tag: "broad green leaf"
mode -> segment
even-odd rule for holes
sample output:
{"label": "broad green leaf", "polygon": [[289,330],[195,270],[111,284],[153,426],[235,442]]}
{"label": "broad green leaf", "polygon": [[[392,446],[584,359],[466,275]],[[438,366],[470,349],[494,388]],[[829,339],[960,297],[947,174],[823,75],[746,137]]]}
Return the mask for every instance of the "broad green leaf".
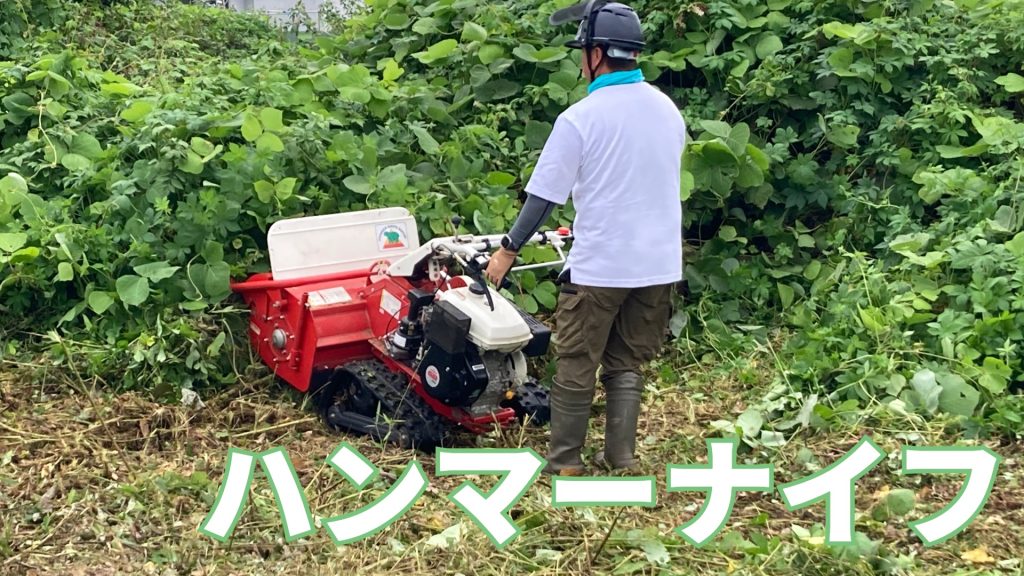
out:
{"label": "broad green leaf", "polygon": [[1020,124],[1009,118],[998,116],[982,117],[972,113],[971,116],[973,125],[982,137],[983,142],[993,146],[1012,144],[1017,147],[1024,138],[1024,125]]}
{"label": "broad green leaf", "polygon": [[505,56],[505,51],[502,46],[493,44],[486,44],[479,49],[477,56],[483,64],[488,65]]}
{"label": "broad green leaf", "polygon": [[525,129],[525,138],[527,146],[536,149],[542,148],[546,142],[553,128],[550,123],[541,121],[528,120]]}
{"label": "broad green leaf", "polygon": [[254,142],[263,135],[263,128],[258,118],[253,113],[246,113],[243,120],[241,131],[244,139],[249,142]]}
{"label": "broad green leaf", "polygon": [[338,93],[340,97],[346,100],[362,104],[368,104],[372,99],[372,94],[367,89],[353,86],[346,86],[338,89]]}
{"label": "broad green leaf", "polygon": [[11,253],[16,251],[23,247],[27,243],[28,237],[25,233],[0,233],[0,251]]}
{"label": "broad green leaf", "polygon": [[922,232],[911,234],[901,234],[892,239],[888,244],[890,249],[897,252],[917,252],[926,246],[931,239],[931,234]]}
{"label": "broad green leaf", "polygon": [[64,167],[73,172],[78,172],[86,170],[92,166],[92,162],[87,158],[81,155],[73,153],[69,153],[62,156],[60,162]]}
{"label": "broad green leaf", "polygon": [[746,144],[746,152],[755,165],[762,171],[767,171],[769,168],[769,158],[765,153],[752,144]]}
{"label": "broad green leaf", "polygon": [[780,38],[774,34],[769,33],[763,36],[756,46],[755,53],[759,59],[764,59],[782,50],[784,46]]}
{"label": "broad green leaf", "polygon": [[157,282],[172,277],[176,271],[181,268],[178,266],[172,266],[165,260],[133,266],[133,269],[137,274],[153,282]]}
{"label": "broad green leaf", "polygon": [[1009,377],[1012,375],[1011,369],[1000,359],[993,357],[986,357],[982,364],[983,373],[979,380],[979,384],[994,394],[1002,394],[1006,389]]}
{"label": "broad green leaf", "polygon": [[713,135],[724,140],[729,138],[731,131],[731,127],[727,122],[708,120],[704,120],[700,122],[701,129]]}
{"label": "broad green leaf", "polygon": [[939,398],[942,390],[940,385],[937,383],[935,373],[927,369],[923,369],[916,372],[911,381],[911,385],[915,394],[915,405],[922,407],[930,414],[935,413],[939,406]]}
{"label": "broad green leaf", "polygon": [[27,119],[39,115],[35,109],[36,103],[35,98],[24,92],[17,92],[0,99],[0,103],[5,111],[8,120],[14,124],[19,125]]}
{"label": "broad green leaf", "polygon": [[512,185],[516,180],[516,176],[505,172],[491,171],[486,178],[486,183],[493,186],[507,187]]}
{"label": "broad green leaf", "polygon": [[87,299],[89,308],[95,313],[101,315],[114,303],[114,300],[110,293],[102,291],[95,291],[90,293]]}
{"label": "broad green leaf", "polygon": [[563,48],[558,48],[549,46],[538,49],[532,45],[528,44],[521,44],[513,50],[513,54],[522,60],[533,63],[548,63],[560,60],[568,56],[567,50]]}
{"label": "broad green leaf", "polygon": [[207,265],[207,271],[204,286],[207,298],[213,302],[217,302],[229,296],[231,292],[230,287],[230,266],[225,262],[221,261]]}
{"label": "broad green leaf", "polygon": [[759,439],[759,443],[763,446],[768,447],[780,447],[786,445],[787,442],[783,433],[776,431],[761,430]]}
{"label": "broad green leaf", "polygon": [[858,126],[849,125],[831,126],[826,135],[829,141],[837,146],[844,148],[850,148],[856,145],[860,130]]}
{"label": "broad green leaf", "polygon": [[410,21],[408,14],[406,12],[399,10],[401,11],[389,12],[383,21],[384,25],[389,29],[395,30],[402,29],[408,26]]}
{"label": "broad green leaf", "polygon": [[397,164],[388,166],[381,170],[377,177],[378,185],[389,191],[397,193],[404,191],[408,183],[407,168],[405,164]]}
{"label": "broad green leaf", "polygon": [[822,31],[828,38],[837,37],[844,39],[851,39],[856,37],[859,33],[861,29],[861,25],[851,25],[839,22],[831,22],[822,26]]}
{"label": "broad green leaf", "polygon": [[191,174],[197,175],[203,172],[204,166],[202,158],[190,149],[186,154],[186,157],[179,162],[178,168],[182,171]]}
{"label": "broad green leaf", "polygon": [[40,256],[41,252],[38,247],[27,247],[16,251],[11,255],[9,260],[10,264],[17,265],[32,262]]}
{"label": "broad green leaf", "polygon": [[749,141],[750,133],[749,126],[745,123],[739,123],[731,127],[728,137],[724,139],[732,152],[738,157],[743,154]]}
{"label": "broad green leaf", "polygon": [[343,180],[344,185],[354,192],[364,195],[369,195],[372,191],[372,187],[369,181],[364,176],[356,174],[354,174],[347,177]]}
{"label": "broad green leaf", "polygon": [[681,201],[685,201],[689,199],[695,186],[694,178],[693,174],[685,170],[681,174],[681,184],[680,197]]}
{"label": "broad green leaf", "polygon": [[398,79],[404,73],[404,69],[399,66],[395,60],[389,58],[384,67],[382,74],[383,79],[388,82],[392,82]]}
{"label": "broad green leaf", "polygon": [[971,146],[967,147],[963,147],[944,145],[939,145],[935,147],[943,158],[950,159],[965,157],[976,157],[987,152],[990,146],[982,140]]}
{"label": "broad green leaf", "polygon": [[254,186],[258,200],[263,203],[270,203],[276,192],[274,185],[265,180],[261,180],[254,183]]}
{"label": "broad green leaf", "polygon": [[744,58],[740,62],[730,69],[729,74],[734,77],[742,77],[747,71],[751,65],[751,60]]}
{"label": "broad green leaf", "polygon": [[648,562],[660,566],[667,566],[671,560],[669,553],[665,545],[659,540],[651,538],[642,540],[641,545],[645,557]]}
{"label": "broad green leaf", "polygon": [[734,258],[728,258],[724,260],[721,266],[727,275],[732,275],[739,267],[739,261]]}
{"label": "broad green leaf", "polygon": [[432,155],[437,154],[440,150],[440,146],[436,139],[425,129],[422,127],[413,125],[408,128],[417,136],[418,143],[425,153]]}
{"label": "broad green leaf", "polygon": [[736,423],[742,430],[743,435],[750,438],[757,437],[764,423],[764,419],[760,411],[753,408],[749,408],[738,417]]}
{"label": "broad green leaf", "polygon": [[202,157],[208,156],[214,152],[215,146],[210,142],[200,137],[193,137],[190,142],[191,148],[196,154]]}
{"label": "broad green leaf", "polygon": [[439,32],[437,19],[430,17],[426,17],[417,20],[412,26],[412,30],[418,34],[425,36],[431,34]]}
{"label": "broad green leaf", "polygon": [[470,86],[476,87],[481,85],[491,79],[492,74],[484,65],[475,65],[470,72]]}
{"label": "broad green leaf", "polygon": [[853,64],[854,54],[849,48],[839,48],[831,53],[827,59],[827,61],[835,73],[839,76],[855,76],[857,73],[850,72],[849,68]]}
{"label": "broad green leaf", "polygon": [[1009,92],[1013,93],[1024,92],[1024,76],[1014,73],[1010,73],[996,78],[995,82],[1005,88]]}
{"label": "broad green leaf", "polygon": [[115,284],[117,293],[122,302],[130,306],[138,306],[145,302],[149,295],[150,291],[149,283],[147,279],[136,275],[126,275],[118,278]]}
{"label": "broad green leaf", "polygon": [[552,74],[549,77],[549,81],[557,84],[568,91],[572,90],[579,85],[581,80],[578,75],[563,70]]}
{"label": "broad green leaf", "polygon": [[67,262],[60,262],[58,265],[58,269],[57,280],[65,282],[70,281],[74,279],[74,272],[73,268],[71,264]]}
{"label": "broad green leaf", "polygon": [[201,252],[201,255],[206,262],[212,264],[222,262],[224,257],[224,248],[221,242],[214,240],[210,240],[205,243]]}
{"label": "broad green leaf", "polygon": [[812,260],[804,269],[803,276],[807,279],[812,281],[816,279],[820,273],[822,266],[820,261],[816,260]]}
{"label": "broad green leaf", "polygon": [[1005,243],[1005,247],[1013,254],[1019,258],[1024,256],[1024,231],[1017,234],[1010,240]]}
{"label": "broad green leaf", "polygon": [[524,294],[514,294],[514,302],[528,314],[536,314],[539,310],[537,302],[532,295],[523,293]]}
{"label": "broad green leaf", "polygon": [[1008,205],[1001,205],[994,216],[989,222],[993,229],[999,232],[1010,232],[1017,227],[1015,226],[1016,218],[1016,210],[1012,207]]}
{"label": "broad green leaf", "polygon": [[489,81],[475,90],[475,94],[480,101],[485,102],[500,100],[519,93],[521,89],[521,85],[515,82],[502,78]]}
{"label": "broad green leaf", "polygon": [[427,50],[413,54],[416,59],[425,64],[430,64],[448,57],[458,46],[458,42],[450,38],[438,42],[429,47]]}
{"label": "broad green leaf", "polygon": [[898,252],[914,264],[926,268],[932,268],[943,262],[947,259],[947,253],[940,251],[930,251],[923,255],[920,255],[909,252]]}
{"label": "broad green leaf", "polygon": [[94,160],[102,156],[103,150],[99,141],[93,136],[89,134],[81,133],[75,135],[71,143],[70,151],[89,159]]}
{"label": "broad green leaf", "polygon": [[795,295],[794,289],[784,283],[778,283],[777,288],[783,309],[788,309],[791,305],[794,299]]}
{"label": "broad green leaf", "polygon": [[[4,200],[13,204],[13,198],[26,194],[28,191],[27,183],[21,175],[15,172],[10,172],[0,180],[0,200]],[[12,200],[5,200],[11,198]]]}
{"label": "broad green leaf", "polygon": [[139,122],[151,113],[154,108],[152,103],[144,101],[135,101],[122,112],[120,116],[124,120],[132,123]]}
{"label": "broad green leaf", "polygon": [[471,42],[475,41],[482,42],[486,40],[488,36],[487,29],[478,24],[467,21],[464,25],[461,37],[462,40]]}
{"label": "broad green leaf", "polygon": [[711,140],[713,141],[701,142],[700,153],[710,166],[722,167],[725,166],[738,166],[738,157],[727,144],[719,140]]}
{"label": "broad green leaf", "polygon": [[281,132],[284,128],[283,119],[283,115],[282,111],[275,108],[264,108],[260,113],[259,118],[264,129],[273,132]]}
{"label": "broad green leaf", "polygon": [[123,82],[117,83],[102,84],[100,87],[101,92],[108,95],[131,96],[142,90],[140,87],[129,82]]}
{"label": "broad green leaf", "polygon": [[973,415],[980,398],[980,393],[972,386],[966,383],[963,378],[954,374],[938,375],[942,386],[942,391],[939,398],[939,406],[943,411],[960,416],[969,417]]}
{"label": "broad green leaf", "polygon": [[276,196],[279,200],[284,201],[292,195],[298,178],[291,177],[283,179],[276,184],[274,188]]}
{"label": "broad green leaf", "polygon": [[550,310],[555,308],[557,303],[557,297],[555,293],[537,289],[532,294],[538,303],[545,308]]}
{"label": "broad green leaf", "polygon": [[278,153],[284,151],[284,144],[278,136],[269,132],[265,132],[256,140],[256,147],[259,152],[269,152]]}
{"label": "broad green leaf", "polygon": [[757,187],[763,184],[765,180],[763,171],[752,162],[744,158],[736,178],[736,184],[741,187],[746,188],[750,188]]}
{"label": "broad green leaf", "polygon": [[729,225],[725,225],[720,228],[718,235],[719,237],[728,242],[735,240],[737,236],[737,232],[734,226]]}

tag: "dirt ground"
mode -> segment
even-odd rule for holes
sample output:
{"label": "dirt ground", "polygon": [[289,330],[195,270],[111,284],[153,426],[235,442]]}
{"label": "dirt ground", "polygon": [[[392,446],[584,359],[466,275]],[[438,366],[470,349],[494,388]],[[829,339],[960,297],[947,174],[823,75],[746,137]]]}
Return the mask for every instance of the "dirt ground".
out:
{"label": "dirt ground", "polygon": [[[649,390],[639,436],[646,474],[657,476],[657,505],[651,508],[553,508],[549,480],[542,475],[510,513],[524,531],[501,551],[446,496],[467,478],[434,474],[434,457],[327,433],[293,393],[265,377],[235,385],[216,396],[203,398],[203,408],[158,404],[134,394],[111,396],[43,367],[6,366],[0,380],[0,574],[91,576],[114,574],[189,576],[287,574],[734,574],[1020,574],[1024,555],[1024,494],[1021,490],[1023,448],[1018,444],[988,444],[1003,458],[990,500],[963,534],[933,548],[925,547],[906,525],[952,502],[963,476],[901,476],[899,455],[907,430],[880,424],[826,432],[805,430],[775,452],[761,448],[741,454],[741,464],[775,464],[775,487],[833,463],[867,433],[890,455],[856,484],[856,530],[867,538],[854,550],[828,547],[820,536],[824,518],[823,505],[788,512],[779,494],[741,492],[722,532],[701,549],[687,543],[672,531],[695,515],[704,496],[698,493],[666,492],[666,464],[707,463],[705,438],[718,436],[708,423],[739,416],[750,386],[695,372],[684,385]],[[382,495],[412,459],[420,460],[431,484],[423,495],[397,522],[365,541],[336,547],[324,530],[287,544],[269,484],[257,471],[247,506],[228,544],[219,543],[197,531],[216,498],[229,447],[257,451],[285,447],[304,487],[314,518],[333,516],[362,507]],[[327,457],[342,439],[354,444],[382,473],[365,491],[357,491],[325,463]],[[545,455],[547,429],[515,429],[498,436],[465,439],[464,447],[529,447]],[[900,486],[915,490],[917,506],[908,516],[879,523],[870,513],[887,492]],[[950,445],[961,441],[937,430],[917,430],[920,445]],[[593,420],[591,451],[597,447],[604,421],[598,414]],[[470,477],[488,490],[494,477]]]}

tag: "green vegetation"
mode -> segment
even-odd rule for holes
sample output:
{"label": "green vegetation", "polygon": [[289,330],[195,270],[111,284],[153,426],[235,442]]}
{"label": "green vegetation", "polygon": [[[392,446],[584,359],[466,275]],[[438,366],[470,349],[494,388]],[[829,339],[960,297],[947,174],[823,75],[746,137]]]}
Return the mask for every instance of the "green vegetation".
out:
{"label": "green vegetation", "polygon": [[[1,64],[0,258],[9,355],[46,346],[55,359],[122,389],[141,385],[165,390],[231,381],[245,347],[228,281],[266,267],[263,236],[270,222],[283,217],[399,204],[413,209],[426,235],[445,233],[453,210],[465,217],[469,230],[491,233],[507,229],[517,212],[522,187],[558,112],[585,95],[575,54],[559,46],[570,30],[552,30],[545,16],[566,2],[392,1],[376,1],[333,33],[291,43],[256,17],[189,6],[55,4],[53,31],[39,34],[25,3],[6,4],[8,61]],[[783,329],[783,344],[776,352],[778,394],[754,411],[771,418],[798,414],[819,424],[862,409],[906,415],[967,417],[971,431],[1015,432],[1021,422],[1021,396],[1006,393],[1020,381],[1024,240],[1018,195],[1022,173],[1021,64],[1024,60],[1024,13],[1020,2],[737,2],[639,2],[651,43],[643,71],[679,103],[694,137],[687,154],[682,195],[686,202],[690,299],[673,324],[680,348],[702,361],[725,358]],[[514,297],[531,312],[554,306],[551,280],[524,273]],[[778,440],[774,431],[743,430],[751,441]],[[790,416],[773,429],[779,433],[798,423]],[[561,224],[571,222],[571,206],[555,215]]]}
{"label": "green vegetation", "polygon": [[[90,538],[134,538],[127,574],[149,561],[189,573],[221,551],[192,534],[181,547],[147,543],[144,535],[191,529],[206,511],[194,498],[182,505],[180,492],[212,498],[226,440],[255,449],[286,441],[307,461],[321,460],[332,442],[292,408],[273,404],[265,371],[252,357],[245,335],[246,312],[228,285],[268,266],[264,233],[279,218],[394,205],[411,208],[425,237],[449,233],[451,215],[462,215],[467,231],[493,233],[509,228],[536,159],[559,111],[586,95],[575,53],[560,46],[575,30],[550,28],[546,17],[572,0],[377,0],[327,34],[294,36],[255,16],[174,3],[6,0],[0,11],[0,362],[32,369],[0,373],[0,397],[21,415],[3,430],[23,440],[20,448],[0,447],[0,483],[29,495],[31,509],[1,522],[0,559],[68,543],[50,524],[74,517],[80,493],[52,516],[33,492],[58,464],[25,455],[73,430],[80,486],[120,471],[119,492],[90,494],[83,500],[116,516],[117,527],[89,526]],[[1024,195],[1024,0],[729,0],[702,2],[636,0],[650,39],[643,72],[678,103],[692,133],[680,194],[685,201],[688,294],[672,322],[675,341],[653,368],[643,452],[653,466],[703,459],[702,434],[740,436],[750,462],[773,459],[784,482],[812,472],[839,456],[868,427],[889,453],[901,443],[949,443],[966,438],[1002,442],[1017,459],[1024,414]],[[372,566],[414,573],[591,570],[628,574],[693,564],[699,573],[944,573],[959,559],[995,567],[984,546],[1001,559],[1021,557],[1019,468],[1009,461],[997,484],[998,520],[934,551],[921,551],[891,518],[923,516],[949,501],[957,481],[907,480],[889,460],[858,489],[857,543],[853,551],[820,545],[821,526],[757,498],[739,502],[735,521],[710,550],[695,551],[664,535],[694,511],[675,499],[651,516],[630,512],[614,527],[615,512],[549,512],[535,490],[526,503],[526,537],[505,556],[489,554],[484,536],[474,533],[441,554],[436,534],[456,521],[441,496],[399,531],[351,550]],[[321,540],[304,548],[301,563],[276,541],[272,499],[264,493],[228,564],[268,559],[281,568],[338,562],[338,552]],[[551,277],[522,273],[510,295],[529,311],[545,314],[556,304]],[[321,512],[335,513],[352,502],[311,465],[303,478]],[[137,399],[135,391],[177,401],[181,388],[201,389],[213,408],[203,416]],[[192,477],[160,469],[165,441]],[[124,395],[127,415],[86,388]],[[55,381],[75,387],[75,394],[46,398]],[[572,223],[572,205],[556,211],[551,225]],[[11,460],[25,462],[32,476],[7,475]],[[137,523],[146,507],[177,512]],[[495,439],[542,449],[542,439]],[[523,254],[531,263],[551,256],[537,249]],[[607,534],[605,556],[590,554]]]}

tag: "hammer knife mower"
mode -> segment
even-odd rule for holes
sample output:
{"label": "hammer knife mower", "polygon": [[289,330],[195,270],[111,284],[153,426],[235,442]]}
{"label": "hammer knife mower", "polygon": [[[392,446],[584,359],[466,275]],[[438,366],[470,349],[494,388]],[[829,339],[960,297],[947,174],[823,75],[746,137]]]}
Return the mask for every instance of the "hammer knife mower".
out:
{"label": "hammer knife mower", "polygon": [[[271,272],[256,274],[232,286],[250,308],[249,340],[274,375],[309,396],[328,429],[367,435],[405,447],[426,450],[445,444],[456,429],[479,434],[520,421],[544,424],[550,415],[546,390],[527,374],[527,358],[547,353],[550,330],[486,284],[483,274],[490,250],[500,244],[501,236],[458,235],[433,239],[421,246],[414,218],[402,207],[279,220],[267,232]],[[529,242],[552,246],[559,258],[552,262],[514,267],[511,272],[565,264],[563,248],[572,235],[567,228],[536,233]]]}

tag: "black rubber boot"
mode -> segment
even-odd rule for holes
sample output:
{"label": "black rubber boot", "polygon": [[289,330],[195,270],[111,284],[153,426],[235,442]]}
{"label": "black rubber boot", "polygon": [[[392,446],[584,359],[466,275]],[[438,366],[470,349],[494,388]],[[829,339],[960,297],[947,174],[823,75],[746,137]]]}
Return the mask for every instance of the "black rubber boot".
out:
{"label": "black rubber boot", "polygon": [[551,420],[550,425],[550,440],[547,464],[544,470],[545,474],[576,475],[584,474],[585,469],[580,455],[587,436],[591,405],[593,400],[593,391],[573,390],[558,385],[557,380],[553,384],[550,399]]}
{"label": "black rubber boot", "polygon": [[598,458],[607,467],[613,469],[635,469],[638,465],[635,454],[637,424],[640,412],[643,385],[639,374],[631,372],[620,373],[603,380],[606,393],[606,415],[605,448]]}

